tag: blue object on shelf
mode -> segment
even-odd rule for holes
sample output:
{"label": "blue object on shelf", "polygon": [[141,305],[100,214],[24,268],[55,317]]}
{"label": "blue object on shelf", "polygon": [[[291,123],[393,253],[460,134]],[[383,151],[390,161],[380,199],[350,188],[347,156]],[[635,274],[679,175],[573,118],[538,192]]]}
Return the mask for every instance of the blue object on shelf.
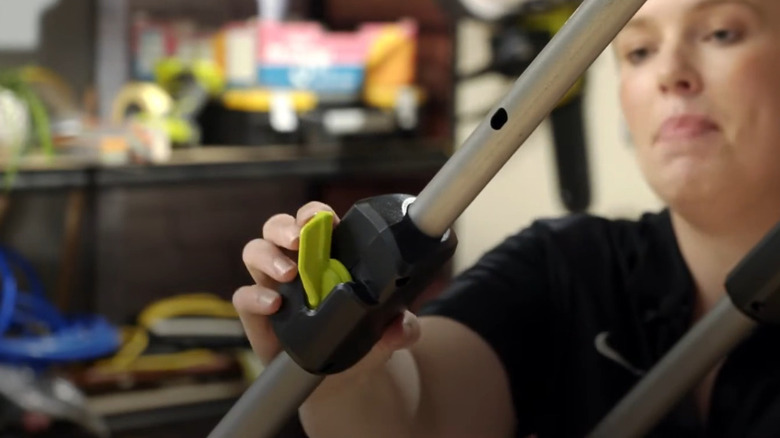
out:
{"label": "blue object on shelf", "polygon": [[262,86],[274,89],[308,90],[322,96],[335,95],[352,95],[359,96],[362,90],[365,72],[364,65],[336,65],[332,66],[310,67],[279,65],[263,65],[258,68],[258,80]]}
{"label": "blue object on shelf", "polygon": [[[0,303],[0,362],[26,365],[39,369],[55,363],[73,362],[94,359],[112,354],[120,347],[121,339],[119,330],[102,317],[89,315],[76,318],[66,318],[53,306],[46,299],[41,282],[32,266],[19,254],[8,248],[0,247],[0,273],[2,289]],[[12,267],[16,267],[23,273],[31,292],[22,292]]]}

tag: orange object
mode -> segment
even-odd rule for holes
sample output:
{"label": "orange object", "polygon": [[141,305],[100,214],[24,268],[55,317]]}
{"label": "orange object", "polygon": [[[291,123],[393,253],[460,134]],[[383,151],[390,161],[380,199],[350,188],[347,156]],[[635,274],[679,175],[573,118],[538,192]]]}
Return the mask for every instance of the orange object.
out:
{"label": "orange object", "polygon": [[106,153],[124,152],[128,150],[128,146],[127,142],[125,138],[120,136],[106,136],[101,139],[100,144],[100,148],[101,152]]}
{"label": "orange object", "polygon": [[223,28],[216,33],[213,37],[212,41],[214,57],[215,61],[223,76],[226,75],[227,70],[226,51],[226,29]]}
{"label": "orange object", "polygon": [[366,64],[365,87],[370,88],[385,88],[389,86],[401,86],[413,84],[416,74],[417,38],[417,25],[411,20],[403,20],[398,23],[388,24],[375,24],[367,25],[371,31],[376,33],[370,46]]}

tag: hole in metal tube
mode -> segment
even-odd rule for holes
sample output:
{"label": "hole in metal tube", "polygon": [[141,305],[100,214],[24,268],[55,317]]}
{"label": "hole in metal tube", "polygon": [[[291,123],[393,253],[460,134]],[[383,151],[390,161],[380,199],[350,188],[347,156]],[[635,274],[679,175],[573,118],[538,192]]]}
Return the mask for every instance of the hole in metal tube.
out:
{"label": "hole in metal tube", "polygon": [[490,123],[491,127],[495,130],[500,130],[508,120],[508,115],[505,109],[499,108],[496,112],[491,119]]}

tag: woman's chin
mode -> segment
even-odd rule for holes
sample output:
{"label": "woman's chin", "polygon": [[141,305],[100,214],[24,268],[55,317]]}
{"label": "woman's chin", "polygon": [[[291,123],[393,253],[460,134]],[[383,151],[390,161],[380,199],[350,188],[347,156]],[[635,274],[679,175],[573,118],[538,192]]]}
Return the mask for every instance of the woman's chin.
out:
{"label": "woman's chin", "polygon": [[702,169],[688,168],[672,168],[658,177],[651,179],[651,184],[656,193],[670,206],[691,204],[698,205],[712,205],[719,200],[723,200],[724,190],[728,188],[724,186],[724,178]]}

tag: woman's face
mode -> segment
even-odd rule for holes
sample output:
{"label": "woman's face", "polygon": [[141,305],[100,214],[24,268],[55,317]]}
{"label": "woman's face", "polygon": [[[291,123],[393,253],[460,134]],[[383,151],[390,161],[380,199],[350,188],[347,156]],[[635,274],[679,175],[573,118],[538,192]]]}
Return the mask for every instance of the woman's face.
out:
{"label": "woman's face", "polygon": [[640,165],[651,186],[671,207],[680,210],[705,207],[715,214],[724,208],[733,210],[770,202],[780,205],[780,0],[649,0],[618,36],[614,44],[619,61],[621,104],[636,146]]}

